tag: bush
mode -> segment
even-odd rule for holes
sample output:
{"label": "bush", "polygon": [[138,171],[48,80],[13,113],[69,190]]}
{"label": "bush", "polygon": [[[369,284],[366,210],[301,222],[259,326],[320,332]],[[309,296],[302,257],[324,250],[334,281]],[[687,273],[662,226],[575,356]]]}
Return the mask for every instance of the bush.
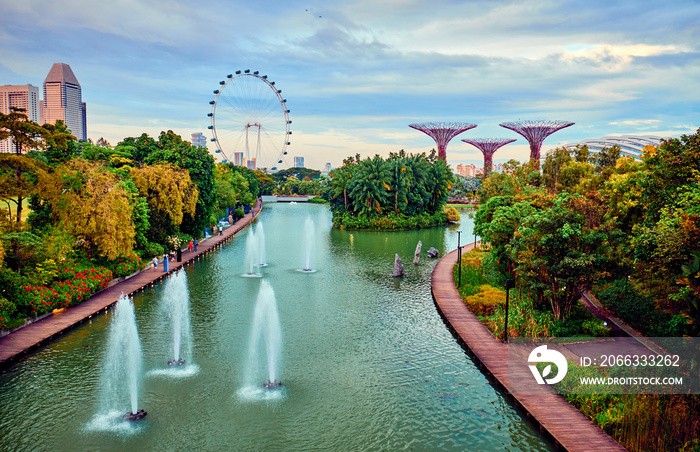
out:
{"label": "bush", "polygon": [[164,247],[158,243],[148,242],[145,248],[145,256],[147,257],[162,256],[165,252]]}
{"label": "bush", "polygon": [[3,298],[0,298],[0,330],[4,330],[12,328],[12,319],[13,315],[16,311],[16,307],[15,304]]}
{"label": "bush", "polygon": [[[115,277],[125,277],[141,269],[141,259],[133,253],[128,256],[122,256],[118,258],[111,267]],[[147,247],[151,246],[159,252],[151,255],[160,256],[163,254],[163,249],[160,245],[152,243],[148,243]]]}
{"label": "bush", "polygon": [[654,302],[650,297],[636,292],[628,280],[623,278],[596,287],[595,292],[600,302],[618,317],[645,335],[651,337],[678,337],[688,334],[691,328],[687,319],[680,315],[658,310]]}
{"label": "bush", "polygon": [[486,316],[492,314],[497,306],[505,306],[505,292],[487,284],[479,286],[479,291],[473,295],[467,296],[464,300],[471,311],[478,316]]}
{"label": "bush", "polygon": [[444,212],[446,216],[448,222],[454,223],[459,222],[460,222],[461,218],[459,212],[453,207],[449,207]]}
{"label": "bush", "polygon": [[444,212],[439,212],[432,215],[425,214],[425,213],[413,216],[407,216],[403,214],[397,215],[393,213],[386,215],[368,217],[362,214],[354,215],[347,212],[336,211],[333,215],[333,226],[340,229],[357,230],[377,230],[381,231],[404,230],[420,229],[447,224],[447,218]]}
{"label": "bush", "polygon": [[309,204],[310,203],[323,204],[327,204],[330,202],[325,199],[322,197],[318,196],[313,198],[308,199]]}
{"label": "bush", "polygon": [[103,267],[93,267],[82,269],[76,267],[62,271],[61,277],[66,279],[54,281],[50,286],[35,286],[27,285],[22,287],[17,298],[17,303],[25,317],[35,317],[54,310],[74,305],[86,299],[98,290],[106,288],[112,277],[112,271]]}

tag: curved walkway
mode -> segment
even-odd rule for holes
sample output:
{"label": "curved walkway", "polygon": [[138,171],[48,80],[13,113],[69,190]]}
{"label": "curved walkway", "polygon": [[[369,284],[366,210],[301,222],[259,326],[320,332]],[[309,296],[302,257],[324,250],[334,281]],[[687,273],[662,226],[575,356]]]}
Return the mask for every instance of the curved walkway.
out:
{"label": "curved walkway", "polygon": [[[508,381],[509,369],[507,355],[507,345],[497,340],[481,321],[467,308],[456,288],[453,277],[453,268],[457,261],[457,249],[443,257],[434,268],[431,277],[432,294],[439,311],[486,373],[495,379],[497,384],[538,424],[543,432],[552,438],[557,446],[569,451],[624,451],[624,448],[563,398],[552,391],[545,394],[513,394]],[[531,377],[527,367],[523,366],[524,375]],[[465,246],[462,250],[470,250],[474,244]],[[514,369],[510,369],[511,377],[514,373]]]}
{"label": "curved walkway", "polygon": [[122,294],[131,295],[145,287],[154,283],[180,268],[189,262],[220,247],[232,239],[235,234],[253,222],[262,209],[262,203],[260,198],[254,208],[242,218],[224,230],[222,235],[216,235],[208,238],[199,243],[197,252],[183,251],[181,262],[169,262],[169,273],[164,273],[162,265],[155,270],[150,267],[94,295],[86,301],[28,325],[1,338],[0,339],[0,369],[20,359],[35,349],[89,319],[93,316],[106,311],[111,306],[116,303]]}

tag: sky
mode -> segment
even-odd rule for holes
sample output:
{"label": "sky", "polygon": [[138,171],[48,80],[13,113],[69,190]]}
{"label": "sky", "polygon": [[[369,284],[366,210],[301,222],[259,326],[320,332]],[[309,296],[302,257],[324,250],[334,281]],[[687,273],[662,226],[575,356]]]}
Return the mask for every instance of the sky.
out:
{"label": "sky", "polygon": [[576,124],[548,137],[542,151],[567,143],[615,134],[652,134],[666,137],[694,133],[700,126],[700,0],[590,0],[464,1],[436,0],[242,1],[210,0],[205,3],[179,0],[0,0],[0,84],[41,86],[53,63],[69,63],[80,83],[88,111],[88,137],[94,140],[103,137],[113,145],[127,137],[173,130],[187,140],[194,131],[210,136],[208,115],[219,81],[237,70],[249,69],[269,76],[284,93],[292,122],[289,156],[304,156],[306,167],[320,169],[327,163],[337,168],[347,156],[386,156],[391,151],[424,152],[436,147],[430,137],[407,126],[417,122],[465,122],[479,125],[455,137],[447,147],[448,164],[484,164],[480,151],[460,139],[475,138],[518,138],[495,153],[494,162],[529,159],[529,147],[523,137],[498,125],[503,122],[532,119],[565,120]]}

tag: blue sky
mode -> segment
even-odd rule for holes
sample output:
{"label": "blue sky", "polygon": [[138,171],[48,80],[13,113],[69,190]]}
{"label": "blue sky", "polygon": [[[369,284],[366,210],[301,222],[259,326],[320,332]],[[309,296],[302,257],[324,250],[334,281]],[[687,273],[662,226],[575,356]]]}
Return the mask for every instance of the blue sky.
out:
{"label": "blue sky", "polygon": [[700,123],[700,1],[683,1],[463,1],[373,0],[252,2],[212,0],[205,3],[176,0],[114,0],[106,3],[87,0],[0,0],[0,84],[41,84],[54,62],[69,63],[81,84],[88,107],[88,137],[104,137],[114,144],[125,137],[171,129],[188,139],[192,132],[208,133],[210,101],[224,76],[240,69],[257,70],[273,79],[288,101],[293,132],[289,156],[304,155],[306,166],[320,169],[327,161],[337,167],[348,155],[372,156],[402,149],[412,152],[428,151],[435,146],[430,137],[407,127],[412,122],[453,121],[479,124],[451,141],[447,151],[449,164],[483,162],[480,152],[460,139],[482,137],[511,137],[519,140],[497,151],[493,161],[526,160],[529,153],[525,139],[497,124],[520,119],[561,119],[577,123],[547,138],[544,148],[611,134],[639,133],[672,136],[695,132]]}

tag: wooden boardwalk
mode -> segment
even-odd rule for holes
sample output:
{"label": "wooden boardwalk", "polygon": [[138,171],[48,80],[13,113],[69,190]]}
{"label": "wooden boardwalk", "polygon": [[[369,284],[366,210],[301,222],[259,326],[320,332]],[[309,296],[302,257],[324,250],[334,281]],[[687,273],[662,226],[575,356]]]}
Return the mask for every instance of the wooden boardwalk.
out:
{"label": "wooden boardwalk", "polygon": [[40,320],[0,338],[0,369],[20,359],[38,347],[89,319],[93,316],[107,311],[109,307],[116,303],[122,294],[130,295],[147,286],[163,278],[199,256],[209,253],[233,239],[234,234],[240,231],[254,220],[262,209],[262,203],[259,199],[256,206],[245,216],[223,231],[223,235],[215,235],[199,243],[197,252],[183,251],[181,262],[169,261],[169,272],[165,273],[161,264],[156,270],[149,268],[94,295],[86,301]]}
{"label": "wooden boardwalk", "polygon": [[[509,368],[507,345],[499,341],[466,306],[456,288],[453,277],[453,268],[457,261],[457,249],[442,258],[435,267],[431,276],[432,294],[439,311],[463,344],[488,376],[492,377],[517,406],[521,407],[535,423],[539,425],[543,433],[551,438],[557,446],[569,451],[622,451],[626,450],[562,397],[551,390],[545,391],[541,394],[522,394],[512,390],[516,385],[516,380],[522,381],[526,378],[532,379],[532,375],[524,362],[520,369]],[[471,249],[474,244],[465,246],[463,250]],[[509,374],[513,381],[509,384]]]}

